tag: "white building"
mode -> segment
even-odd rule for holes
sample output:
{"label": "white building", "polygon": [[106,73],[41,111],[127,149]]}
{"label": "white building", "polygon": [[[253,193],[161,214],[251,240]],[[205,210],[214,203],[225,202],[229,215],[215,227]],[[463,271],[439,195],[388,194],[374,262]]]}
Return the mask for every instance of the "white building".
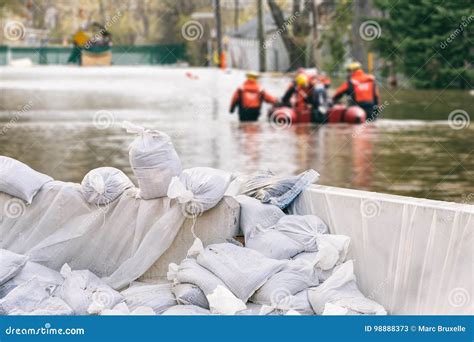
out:
{"label": "white building", "polygon": [[[228,63],[230,67],[235,68],[249,70],[259,70],[259,53],[258,30],[258,20],[255,18],[239,27],[239,29],[228,34]],[[287,71],[290,66],[289,56],[287,52],[280,34],[277,33],[277,27],[274,22],[272,15],[267,13],[264,17],[265,34],[266,38],[264,46],[266,50],[266,71]]]}

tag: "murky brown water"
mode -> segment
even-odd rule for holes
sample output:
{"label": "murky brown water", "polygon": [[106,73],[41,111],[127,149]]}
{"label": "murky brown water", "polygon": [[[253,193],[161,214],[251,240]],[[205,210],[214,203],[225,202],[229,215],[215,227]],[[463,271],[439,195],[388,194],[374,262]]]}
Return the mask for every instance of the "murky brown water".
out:
{"label": "murky brown water", "polygon": [[[80,182],[87,171],[99,166],[114,166],[132,175],[128,160],[127,146],[133,139],[120,126],[121,121],[126,120],[162,130],[171,135],[184,167],[209,166],[234,171],[249,172],[261,169],[270,169],[277,173],[292,174],[312,167],[320,172],[322,184],[412,196],[469,203],[474,203],[474,124],[461,129],[453,129],[447,120],[450,112],[457,109],[472,111],[474,99],[468,92],[446,91],[384,91],[383,99],[386,103],[382,119],[373,124],[358,126],[341,125],[273,127],[262,118],[258,124],[239,125],[236,116],[228,115],[228,105],[232,90],[243,80],[243,73],[226,74],[216,70],[197,69],[193,71],[200,79],[194,80],[187,78],[183,69],[137,67],[127,68],[80,69],[75,67],[44,67],[28,69],[0,69],[0,154],[16,158],[57,179]],[[287,79],[264,78],[262,83],[274,94],[282,94],[287,84]]]}

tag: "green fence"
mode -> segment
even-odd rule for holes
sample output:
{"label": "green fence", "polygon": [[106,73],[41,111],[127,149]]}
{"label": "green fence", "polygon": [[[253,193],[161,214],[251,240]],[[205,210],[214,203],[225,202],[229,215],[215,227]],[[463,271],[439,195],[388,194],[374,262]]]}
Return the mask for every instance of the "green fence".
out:
{"label": "green fence", "polygon": [[[114,46],[112,48],[112,63],[115,65],[151,65],[174,64],[180,61],[186,60],[185,45],[170,44],[168,45]],[[10,59],[30,58],[34,64],[52,65],[57,64],[66,64],[69,57],[72,51],[72,47],[16,47],[0,46],[0,65],[6,65]]]}

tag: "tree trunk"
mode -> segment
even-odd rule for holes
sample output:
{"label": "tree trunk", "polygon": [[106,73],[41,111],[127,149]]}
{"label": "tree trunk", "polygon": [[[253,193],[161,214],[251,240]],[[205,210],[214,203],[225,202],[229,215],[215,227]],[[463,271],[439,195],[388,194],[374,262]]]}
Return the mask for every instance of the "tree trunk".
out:
{"label": "tree trunk", "polygon": [[257,0],[258,12],[258,36],[259,42],[258,46],[259,54],[259,71],[262,72],[266,71],[266,59],[265,36],[265,30],[263,12],[263,0]]}
{"label": "tree trunk", "polygon": [[356,60],[360,62],[365,69],[367,69],[367,51],[364,40],[362,38],[359,29],[361,25],[364,21],[364,17],[370,16],[371,8],[370,0],[354,0],[352,4],[353,8],[352,33],[352,46],[351,51],[352,55]]}
{"label": "tree trunk", "polygon": [[302,17],[301,12],[301,0],[293,0],[293,3],[292,14],[295,15],[292,26],[293,26],[293,35],[296,36],[301,36],[303,33]]}
{"label": "tree trunk", "polygon": [[236,32],[239,28],[239,10],[240,12],[239,4],[239,0],[234,0],[234,29]]}
{"label": "tree trunk", "polygon": [[318,14],[318,9],[317,0],[311,0],[311,4],[312,24],[312,28],[311,32],[312,36],[312,40],[311,44],[312,48],[312,56],[313,62],[315,67],[319,68],[320,67],[318,59],[318,46],[319,42],[318,21],[319,21]]}
{"label": "tree trunk", "polygon": [[281,37],[287,51],[289,55],[290,61],[290,70],[298,68],[303,66],[305,57],[304,53],[298,46],[288,31],[288,25],[285,21],[282,10],[276,2],[275,0],[268,0],[268,4],[270,8],[271,13],[277,27],[281,32]]}
{"label": "tree trunk", "polygon": [[217,38],[216,36],[217,42],[217,51],[219,59],[219,66],[221,66],[222,61],[220,61],[220,59],[222,55],[223,48],[222,47],[222,28],[221,19],[220,4],[220,0],[215,0],[215,10],[216,28]]}

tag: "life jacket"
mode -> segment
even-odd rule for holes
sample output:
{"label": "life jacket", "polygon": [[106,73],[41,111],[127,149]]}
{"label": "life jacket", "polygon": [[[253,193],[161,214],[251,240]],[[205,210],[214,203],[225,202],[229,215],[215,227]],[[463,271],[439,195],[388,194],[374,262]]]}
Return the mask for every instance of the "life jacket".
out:
{"label": "life jacket", "polygon": [[254,81],[246,81],[243,86],[239,88],[239,103],[242,108],[247,109],[258,109],[261,107],[263,100],[263,91],[260,87],[258,83]]}
{"label": "life jacket", "polygon": [[295,102],[294,106],[297,112],[298,111],[302,111],[306,109],[307,108],[307,104],[312,90],[312,86],[308,86],[304,87],[295,85]]}
{"label": "life jacket", "polygon": [[352,99],[354,103],[375,103],[376,91],[375,79],[373,75],[366,74],[361,70],[356,70],[351,76],[349,82],[349,93],[352,94]]}

